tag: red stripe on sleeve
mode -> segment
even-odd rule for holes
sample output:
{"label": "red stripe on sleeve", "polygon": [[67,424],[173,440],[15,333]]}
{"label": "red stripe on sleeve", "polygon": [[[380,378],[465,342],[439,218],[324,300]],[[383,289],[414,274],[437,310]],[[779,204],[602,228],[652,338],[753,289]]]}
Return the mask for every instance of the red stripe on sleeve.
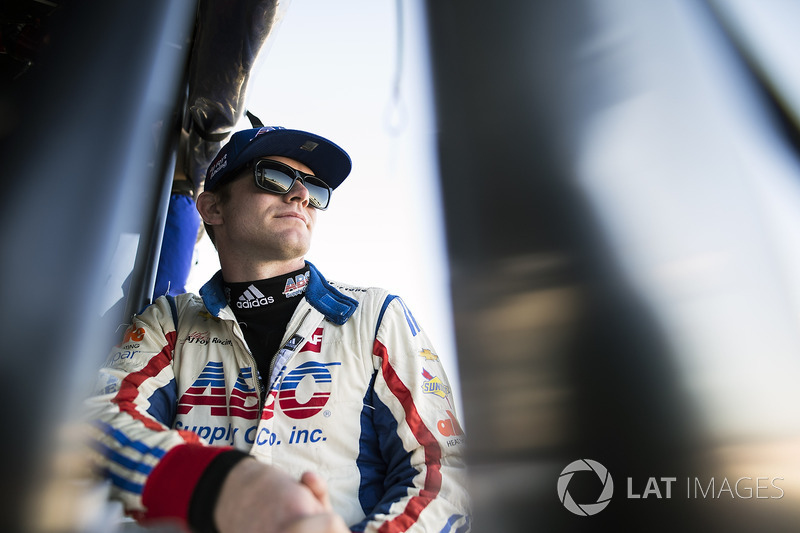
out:
{"label": "red stripe on sleeve", "polygon": [[403,513],[383,525],[378,529],[382,533],[397,533],[406,531],[416,523],[420,514],[439,493],[442,481],[441,470],[441,450],[435,437],[422,420],[417,410],[411,393],[398,376],[389,362],[388,350],[377,338],[374,343],[373,353],[381,359],[381,371],[390,390],[401,403],[405,412],[406,421],[418,442],[423,446],[425,455],[426,473],[424,484],[418,496],[414,496],[409,500]]}
{"label": "red stripe on sleeve", "polygon": [[144,381],[155,376],[171,363],[177,336],[177,332],[166,332],[167,345],[157,355],[152,358],[142,370],[130,374],[122,381],[119,391],[112,401],[118,405],[121,411],[128,414],[138,421],[142,422],[148,429],[160,431],[167,428],[150,416],[146,416],[137,410],[134,400],[139,394],[138,388]]}

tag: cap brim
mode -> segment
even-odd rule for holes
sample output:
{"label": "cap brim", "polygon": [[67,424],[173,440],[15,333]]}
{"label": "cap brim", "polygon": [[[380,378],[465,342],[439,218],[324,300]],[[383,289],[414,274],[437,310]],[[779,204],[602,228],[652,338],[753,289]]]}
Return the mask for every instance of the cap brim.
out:
{"label": "cap brim", "polygon": [[271,156],[282,156],[297,160],[307,166],[332,189],[337,188],[351,172],[352,164],[349,155],[340,147],[327,139],[311,133],[299,130],[283,129],[275,129],[263,133],[250,142],[247,146],[232,163],[232,168],[236,168],[256,158]]}

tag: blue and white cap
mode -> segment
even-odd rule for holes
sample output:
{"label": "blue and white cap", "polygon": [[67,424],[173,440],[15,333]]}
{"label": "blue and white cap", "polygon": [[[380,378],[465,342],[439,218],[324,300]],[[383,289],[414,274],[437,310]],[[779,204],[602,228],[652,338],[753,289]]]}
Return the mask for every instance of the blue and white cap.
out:
{"label": "blue and white cap", "polygon": [[236,172],[253,159],[270,156],[282,156],[294,159],[306,165],[332,189],[338,187],[350,173],[352,165],[349,155],[336,144],[322,137],[308,132],[273,126],[249,129],[234,133],[229,140],[221,149],[209,166],[204,184],[204,190],[214,190],[234,176]]}

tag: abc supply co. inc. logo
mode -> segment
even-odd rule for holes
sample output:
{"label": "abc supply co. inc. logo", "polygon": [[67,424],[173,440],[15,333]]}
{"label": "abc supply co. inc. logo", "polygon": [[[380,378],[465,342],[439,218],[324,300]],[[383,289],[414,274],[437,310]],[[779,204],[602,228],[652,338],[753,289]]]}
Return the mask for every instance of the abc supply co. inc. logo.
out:
{"label": "abc supply co. inc. logo", "polygon": [[[566,466],[562,471],[559,477],[557,487],[559,499],[566,509],[577,515],[584,516],[590,516],[599,513],[609,504],[612,497],[614,488],[613,481],[609,472],[602,464],[590,459],[579,459]],[[567,489],[575,473],[587,472],[597,476],[602,484],[602,491],[595,502],[585,503],[577,503]]]}

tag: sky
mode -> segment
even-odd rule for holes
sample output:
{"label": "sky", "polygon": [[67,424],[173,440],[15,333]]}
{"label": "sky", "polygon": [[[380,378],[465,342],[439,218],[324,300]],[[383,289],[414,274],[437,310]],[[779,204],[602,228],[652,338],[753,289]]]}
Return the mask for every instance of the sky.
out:
{"label": "sky", "polygon": [[[315,132],[342,146],[353,159],[353,172],[333,194],[329,210],[320,213],[308,258],[328,279],[354,285],[382,287],[402,297],[431,340],[446,369],[460,413],[461,401],[449,295],[449,281],[435,149],[435,135],[423,16],[418,1],[402,1],[402,32],[398,31],[397,3],[393,0],[351,0],[333,3],[328,0],[296,0],[284,5],[280,21],[259,57],[247,95],[247,108],[267,126],[275,125]],[[212,245],[205,237],[199,245],[187,289],[196,291],[219,267]],[[245,118],[240,127],[251,127]]]}

